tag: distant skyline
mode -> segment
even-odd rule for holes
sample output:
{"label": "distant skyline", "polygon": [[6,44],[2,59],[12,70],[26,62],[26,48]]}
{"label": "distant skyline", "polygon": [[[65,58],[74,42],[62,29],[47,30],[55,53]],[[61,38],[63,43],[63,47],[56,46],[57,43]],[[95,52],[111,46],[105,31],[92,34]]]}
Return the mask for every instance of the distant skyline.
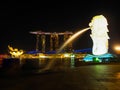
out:
{"label": "distant skyline", "polygon": [[[0,10],[0,26],[1,30],[0,37],[0,53],[8,52],[7,51],[7,45],[11,45],[14,48],[22,49],[27,51],[31,50],[35,50],[36,38],[34,37],[36,36],[29,33],[31,31],[36,31],[41,30],[44,32],[61,32],[70,31],[75,33],[77,31],[88,27],[88,25],[93,16],[100,14],[104,15],[107,19],[108,21],[109,37],[110,35],[109,46],[110,50],[114,44],[120,44],[120,32],[119,28],[120,24],[119,10],[118,3],[114,1],[109,1],[105,0],[104,2],[100,0],[92,1],[88,1],[84,0],[82,3],[82,1],[78,2],[42,2],[36,3],[38,2],[31,3],[33,2],[25,3],[11,3],[7,2],[5,3],[1,3]],[[90,30],[89,30],[75,40],[73,44],[75,50],[76,49],[92,48],[92,41],[89,35],[90,34]]]}

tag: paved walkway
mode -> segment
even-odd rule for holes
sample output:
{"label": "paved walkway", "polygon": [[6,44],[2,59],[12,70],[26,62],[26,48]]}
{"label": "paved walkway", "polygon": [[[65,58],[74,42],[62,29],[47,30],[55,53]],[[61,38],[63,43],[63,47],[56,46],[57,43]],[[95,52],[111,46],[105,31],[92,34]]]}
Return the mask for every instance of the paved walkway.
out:
{"label": "paved walkway", "polygon": [[2,75],[0,78],[0,90],[120,90],[120,65],[114,64],[116,65],[112,65],[108,64],[110,65],[94,65],[82,66],[70,69],[71,68],[65,68],[61,70],[37,72],[33,74],[28,74],[12,75],[8,77],[6,76],[3,77]]}

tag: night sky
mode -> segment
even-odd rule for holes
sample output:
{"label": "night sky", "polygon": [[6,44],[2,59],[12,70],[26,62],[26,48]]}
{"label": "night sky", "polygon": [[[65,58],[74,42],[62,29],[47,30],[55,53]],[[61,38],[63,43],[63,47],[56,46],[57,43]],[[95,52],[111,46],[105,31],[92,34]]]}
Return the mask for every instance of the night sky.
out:
{"label": "night sky", "polygon": [[[26,51],[36,50],[35,49],[36,40],[35,35],[28,33],[31,31],[37,31],[41,30],[44,32],[61,32],[70,31],[74,33],[78,31],[88,27],[88,25],[91,20],[93,16],[102,14],[103,15],[107,18],[108,22],[109,36],[110,36],[109,45],[110,51],[115,44],[120,44],[120,32],[119,28],[120,24],[120,16],[118,4],[120,4],[114,0],[87,0],[80,0],[79,2],[73,2],[71,1],[67,2],[57,1],[52,2],[48,1],[40,2],[22,2],[16,3],[18,2],[12,2],[0,3],[0,53],[8,53],[8,48],[7,46],[9,45],[15,48],[22,49]],[[78,49],[91,48],[92,46],[92,41],[89,35],[90,34],[90,30],[89,30],[76,39],[73,43],[74,49]]]}

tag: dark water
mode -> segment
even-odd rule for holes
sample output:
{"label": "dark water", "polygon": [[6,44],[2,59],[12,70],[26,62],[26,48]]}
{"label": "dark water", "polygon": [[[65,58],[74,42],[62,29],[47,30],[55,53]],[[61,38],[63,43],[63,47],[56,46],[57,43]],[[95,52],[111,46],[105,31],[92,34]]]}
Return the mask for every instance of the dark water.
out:
{"label": "dark water", "polygon": [[[77,67],[79,67],[85,65],[92,65],[101,64],[116,63],[120,63],[118,62],[106,62],[102,63],[96,62],[86,62],[82,61],[82,57],[81,59],[77,59],[73,57],[69,58],[56,58],[48,59],[50,58],[45,58],[37,59],[39,58],[27,59],[23,59],[21,60],[17,58],[13,58],[3,59],[0,69],[0,74],[3,75],[11,75],[9,74],[13,75],[26,73],[29,74],[33,74],[38,72],[40,73],[52,71],[58,72],[60,71],[64,71],[69,69],[73,69]],[[46,68],[50,62],[53,62],[51,66],[52,67],[49,67],[46,71],[45,67]]]}
{"label": "dark water", "polygon": [[[49,62],[46,60],[40,62],[43,62],[38,65],[38,62],[35,58],[34,61],[36,60],[36,61],[33,65],[33,61],[32,60],[30,61],[23,60],[23,63],[19,64],[17,62],[11,61],[11,66],[10,64],[6,64],[9,66],[5,66],[4,67],[0,72],[0,90],[120,90],[119,88],[120,84],[120,64],[118,63],[114,63],[102,65],[96,65],[96,62],[95,64],[82,66],[80,66],[86,63],[80,62],[77,68],[76,63],[77,65],[79,61],[75,60],[76,61],[74,65],[75,65],[75,67],[73,69],[72,65],[74,64],[71,64],[70,59],[66,58],[64,61],[63,59],[61,60],[57,59],[53,66],[54,70],[57,67],[57,71],[50,71],[40,72],[40,70]],[[37,66],[42,65],[41,67],[33,67],[39,65]],[[64,68],[62,68],[58,69],[60,66]],[[20,64],[20,69],[19,67]],[[4,64],[5,65],[5,61]],[[32,65],[31,63],[32,61]],[[66,69],[66,71],[64,70]]]}
{"label": "dark water", "polygon": [[47,65],[53,60],[54,60],[54,61],[49,69],[52,70],[60,70],[70,68],[74,68],[75,66],[76,61],[75,58],[69,58],[59,59],[61,58],[49,59],[50,58],[42,59],[35,58],[33,59],[22,59],[22,60],[15,58],[9,58],[7,59],[3,59],[0,69],[0,73],[9,74],[13,73],[13,74],[17,73],[26,72],[34,72],[42,70],[44,70],[44,67],[45,69]]}

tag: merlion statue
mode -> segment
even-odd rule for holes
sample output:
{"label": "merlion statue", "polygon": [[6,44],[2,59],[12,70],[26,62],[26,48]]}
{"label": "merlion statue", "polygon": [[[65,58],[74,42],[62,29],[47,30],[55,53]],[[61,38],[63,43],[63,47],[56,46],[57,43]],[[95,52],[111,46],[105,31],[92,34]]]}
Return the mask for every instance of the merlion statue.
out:
{"label": "merlion statue", "polygon": [[103,15],[96,15],[98,16],[94,16],[89,24],[91,31],[90,37],[91,37],[93,41],[92,54],[95,55],[100,55],[108,53],[108,40],[109,38],[108,33],[109,31],[107,27],[108,23],[106,19]]}

